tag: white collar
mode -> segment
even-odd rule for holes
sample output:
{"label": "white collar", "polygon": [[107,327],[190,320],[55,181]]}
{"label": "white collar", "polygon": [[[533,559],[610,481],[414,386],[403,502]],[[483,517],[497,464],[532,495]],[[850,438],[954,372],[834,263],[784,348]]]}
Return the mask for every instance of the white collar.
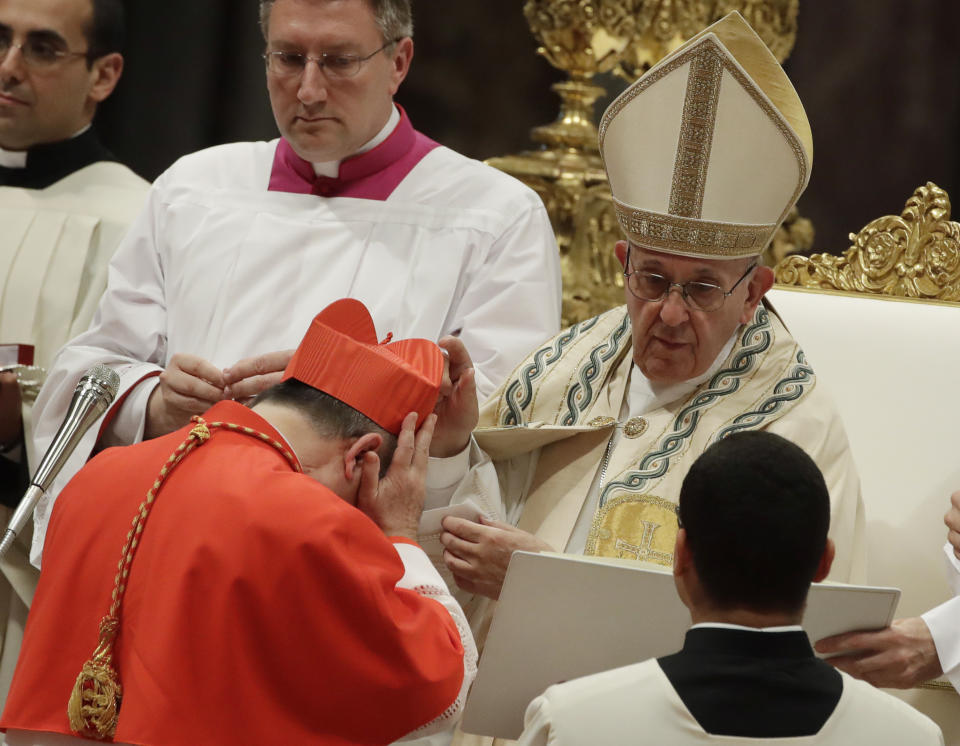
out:
{"label": "white collar", "polygon": [[0,148],[0,166],[15,169],[22,169],[26,167],[28,151],[10,151]]}
{"label": "white collar", "polygon": [[[19,169],[26,168],[29,150],[17,151],[6,150],[0,147],[0,166],[8,168]],[[72,135],[69,139],[73,139],[85,133],[92,125],[88,124]]]}
{"label": "white collar", "polygon": [[727,623],[715,622],[703,622],[691,626],[690,629],[710,628],[740,630],[754,632],[760,632],[777,633],[803,631],[802,625],[789,625],[759,628]]}
{"label": "white collar", "polygon": [[[369,151],[379,145],[386,140],[400,122],[400,115],[399,110],[393,104],[391,114],[383,128],[370,140],[358,149],[353,155],[358,155]],[[323,176],[331,178],[336,178],[339,173],[339,166],[343,159],[333,161],[312,163],[314,173],[318,176]]]}

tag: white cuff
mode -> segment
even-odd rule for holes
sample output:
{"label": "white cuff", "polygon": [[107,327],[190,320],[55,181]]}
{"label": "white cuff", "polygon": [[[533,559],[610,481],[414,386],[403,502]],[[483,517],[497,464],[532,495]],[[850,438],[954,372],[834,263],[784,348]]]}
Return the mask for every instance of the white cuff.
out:
{"label": "white cuff", "polygon": [[139,382],[127,395],[116,414],[100,438],[99,444],[103,447],[123,446],[141,442],[144,434],[147,404],[150,396],[154,389],[159,383],[159,377],[154,376]]}
{"label": "white cuff", "polygon": [[944,546],[945,561],[948,580],[955,595],[960,595],[960,562],[954,552],[953,547],[948,541]]}
{"label": "white cuff", "polygon": [[470,464],[469,460],[472,435],[470,440],[462,451],[452,456],[444,458],[429,457],[425,485],[428,490],[444,490],[454,486],[460,482],[469,470]]}
{"label": "white cuff", "polygon": [[431,586],[449,593],[448,587],[424,551],[420,546],[401,541],[392,543],[400,558],[405,568],[405,574],[397,584],[397,588],[414,589]]}
{"label": "white cuff", "polygon": [[960,691],[960,595],[928,611],[921,617],[930,630],[944,674],[956,688]]}

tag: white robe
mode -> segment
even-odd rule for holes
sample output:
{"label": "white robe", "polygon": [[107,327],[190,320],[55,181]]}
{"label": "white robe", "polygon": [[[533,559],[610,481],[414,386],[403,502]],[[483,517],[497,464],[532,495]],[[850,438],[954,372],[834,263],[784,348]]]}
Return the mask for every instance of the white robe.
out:
{"label": "white robe", "polygon": [[629,744],[673,745],[712,744],[731,746],[760,743],[832,746],[867,744],[871,746],[943,746],[943,737],[936,724],[901,701],[843,673],[843,693],[834,711],[816,736],[765,739],[710,735],[699,726],[675,691],[655,659],[551,686],[530,704],[525,715],[525,730],[519,742],[522,746],[599,746]]}
{"label": "white robe", "polygon": [[[478,389],[488,394],[528,350],[558,330],[560,305],[559,255],[546,210],[534,192],[507,175],[441,147],[431,150],[384,201],[267,192],[277,141],[219,146],[182,158],[157,180],[139,217],[112,261],[108,286],[91,328],[61,350],[37,403],[36,449],[41,452],[51,441],[79,378],[93,363],[104,362],[121,374],[121,397],[145,377],[163,369],[175,352],[197,354],[223,369],[251,355],[296,347],[313,316],[337,297],[354,297],[368,305],[380,333],[432,339],[458,332],[476,364]],[[36,513],[32,561],[39,566],[46,521],[57,492],[88,458],[98,436],[96,424],[86,435]],[[112,427],[126,443],[141,439],[146,400],[156,381],[152,379],[135,388]]]}
{"label": "white robe", "polygon": [[[106,284],[108,264],[121,239],[142,206],[149,184],[122,164],[111,162],[97,162],[75,172],[44,189],[0,187],[0,334],[0,341],[34,344],[36,366],[49,367],[59,349],[70,339],[88,328]],[[27,446],[31,444],[31,402],[24,402],[24,422]],[[35,454],[31,451],[29,463],[37,464]]]}

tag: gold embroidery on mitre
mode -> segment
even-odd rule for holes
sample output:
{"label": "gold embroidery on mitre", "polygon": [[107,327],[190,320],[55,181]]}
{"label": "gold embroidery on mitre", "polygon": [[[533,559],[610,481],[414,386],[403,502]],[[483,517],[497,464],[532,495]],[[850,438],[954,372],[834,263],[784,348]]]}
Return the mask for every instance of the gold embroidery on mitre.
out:
{"label": "gold embroidery on mitre", "polygon": [[589,556],[595,556],[646,561],[665,566],[672,566],[674,545],[678,530],[676,507],[674,503],[652,495],[642,494],[622,494],[606,501],[595,514],[584,553]]}
{"label": "gold embroidery on mitre", "polygon": [[719,56],[712,47],[707,46],[691,61],[674,170],[673,180],[668,212],[673,215],[691,218],[700,218],[714,132],[723,66]]}
{"label": "gold embroidery on mitre", "polygon": [[650,249],[690,255],[699,255],[706,258],[719,257],[733,258],[753,256],[761,252],[773,234],[777,224],[748,225],[694,219],[668,215],[637,209],[623,203],[614,198],[615,212],[621,227],[631,240]]}

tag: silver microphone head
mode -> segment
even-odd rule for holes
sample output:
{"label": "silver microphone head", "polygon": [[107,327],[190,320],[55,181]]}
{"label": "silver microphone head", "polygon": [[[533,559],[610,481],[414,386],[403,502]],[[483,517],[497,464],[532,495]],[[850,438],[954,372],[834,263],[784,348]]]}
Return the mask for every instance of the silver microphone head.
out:
{"label": "silver microphone head", "polygon": [[120,383],[120,378],[116,371],[101,363],[89,369],[85,375],[81,378],[80,385],[86,383],[92,386],[102,394],[108,404],[113,401],[119,389]]}
{"label": "silver microphone head", "polygon": [[80,380],[76,388],[65,417],[35,472],[31,484],[45,492],[50,486],[57,475],[88,429],[110,406],[119,390],[120,378],[118,374],[106,365],[98,364],[90,369]]}

